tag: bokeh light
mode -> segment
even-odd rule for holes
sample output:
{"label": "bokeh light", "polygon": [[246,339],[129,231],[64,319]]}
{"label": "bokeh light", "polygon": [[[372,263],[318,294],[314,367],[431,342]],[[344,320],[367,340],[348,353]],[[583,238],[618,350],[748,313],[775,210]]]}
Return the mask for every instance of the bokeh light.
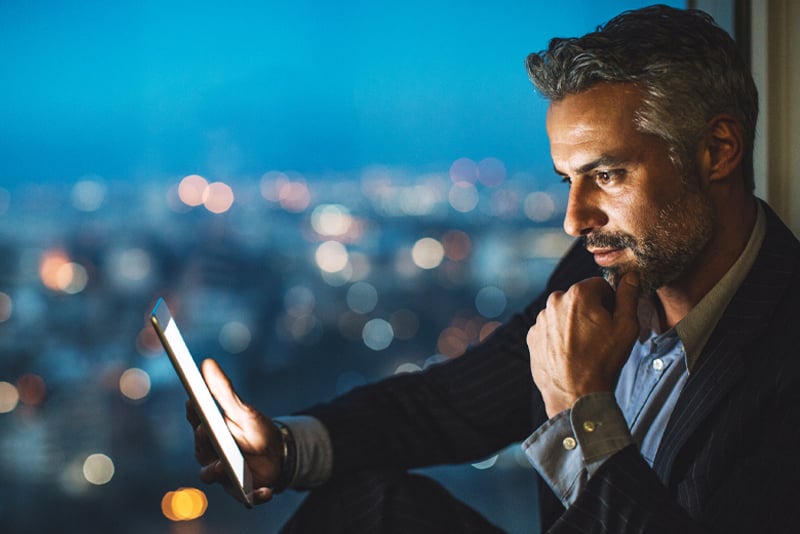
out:
{"label": "bokeh light", "polygon": [[412,258],[415,265],[420,268],[425,269],[434,269],[440,265],[444,258],[445,251],[443,246],[438,240],[428,237],[419,240],[415,243],[412,249]]}
{"label": "bokeh light", "polygon": [[453,183],[458,184],[473,184],[478,180],[479,170],[475,162],[469,158],[459,158],[452,163],[449,172],[450,177]]}
{"label": "bokeh light", "polygon": [[178,187],[178,194],[181,201],[188,206],[194,207],[202,205],[204,201],[204,195],[209,184],[206,179],[199,175],[194,174],[186,176],[182,179]]}
{"label": "bokeh light", "polygon": [[398,366],[394,374],[412,373],[417,372],[423,370],[420,366],[414,363],[408,362],[409,363],[404,363]]}
{"label": "bokeh light", "polygon": [[71,200],[73,205],[77,210],[85,212],[93,212],[98,210],[102,205],[105,199],[107,188],[99,179],[88,177],[77,182],[73,187],[71,193]]}
{"label": "bokeh light", "polygon": [[17,380],[17,386],[20,401],[25,404],[31,406],[39,405],[43,403],[47,394],[47,388],[45,382],[41,376],[31,373],[25,373]]}
{"label": "bokeh light", "polygon": [[469,346],[469,337],[466,331],[455,326],[452,326],[445,329],[440,335],[437,341],[437,351],[448,358],[454,358],[463,354]]}
{"label": "bokeh light", "polygon": [[221,182],[214,182],[207,186],[202,195],[203,204],[207,210],[213,213],[218,214],[224,213],[230,209],[234,202],[234,194],[232,189],[228,184]]}
{"label": "bokeh light", "polygon": [[251,331],[244,323],[236,321],[231,321],[224,324],[220,330],[219,341],[222,348],[230,354],[237,354],[246,350],[250,345],[252,337]]}
{"label": "bokeh light", "polygon": [[161,504],[161,509],[164,516],[172,521],[189,521],[200,518],[205,514],[208,505],[208,501],[204,492],[196,488],[189,487],[167,492],[162,499]]}
{"label": "bokeh light", "polygon": [[0,413],[8,413],[14,410],[18,404],[20,399],[18,390],[13,384],[4,381],[0,381]]}
{"label": "bokeh light", "polygon": [[12,312],[13,306],[13,302],[10,296],[5,293],[0,291],[0,323],[4,322],[10,319]]}
{"label": "bokeh light", "polygon": [[443,236],[442,242],[444,249],[445,256],[449,259],[455,261],[464,261],[470,256],[472,247],[471,239],[467,233],[459,230],[451,230],[446,232]]}
{"label": "bokeh light", "polygon": [[151,387],[151,382],[150,377],[144,370],[137,368],[129,368],[122,373],[119,380],[119,387],[122,395],[131,400],[137,401],[143,399],[149,394]]}
{"label": "bokeh light", "polygon": [[544,222],[549,220],[555,215],[556,209],[556,204],[554,198],[549,194],[545,192],[532,192],[525,197],[524,204],[524,212],[529,219],[536,222]]}
{"label": "bokeh light", "polygon": [[318,206],[312,211],[311,218],[311,222],[312,226],[317,233],[323,236],[341,236],[347,233],[353,225],[353,219],[349,211],[345,206],[338,204],[328,204]]}
{"label": "bokeh light", "polygon": [[376,318],[368,321],[364,326],[362,334],[363,341],[366,346],[375,351],[380,351],[389,347],[394,337],[394,333],[390,323],[383,319]]}
{"label": "bokeh light", "polygon": [[96,453],[88,456],[83,464],[83,472],[84,476],[88,482],[94,485],[104,485],[110,482],[114,476],[115,470],[114,463],[110,457],[101,453]]}
{"label": "bokeh light", "polygon": [[474,185],[465,182],[461,182],[453,185],[450,189],[448,197],[450,205],[457,211],[463,213],[467,213],[473,211],[476,207],[480,199],[479,194]]}
{"label": "bokeh light", "polygon": [[311,203],[311,192],[303,177],[295,173],[289,174],[277,171],[269,171],[262,176],[260,183],[260,191],[263,198],[270,202],[279,204],[283,210],[293,213],[299,213],[305,211]]}
{"label": "bokeh light", "polygon": [[502,184],[506,178],[506,168],[503,162],[496,158],[489,157],[480,161],[477,166],[477,174],[479,182],[489,187],[496,187]]}
{"label": "bokeh light", "polygon": [[70,260],[67,254],[61,250],[53,249],[45,252],[41,259],[39,267],[40,278],[45,286],[52,290],[70,294],[75,294],[84,290],[88,283],[88,272],[83,266]]}
{"label": "bokeh light", "polygon": [[374,286],[365,282],[357,282],[348,289],[346,296],[346,301],[349,308],[356,313],[366,314],[372,311],[378,303],[378,293]]}
{"label": "bokeh light", "polygon": [[315,256],[316,262],[319,268],[323,271],[330,273],[335,273],[343,270],[348,265],[348,253],[344,245],[337,241],[326,241],[317,248]]}
{"label": "bokeh light", "polygon": [[502,314],[505,310],[507,303],[506,294],[500,289],[493,286],[488,286],[481,289],[476,296],[475,303],[476,308],[481,315],[487,318],[495,318]]}
{"label": "bokeh light", "polygon": [[470,464],[475,468],[479,470],[485,470],[490,468],[494,466],[497,462],[499,455],[494,455],[482,461],[476,463]]}

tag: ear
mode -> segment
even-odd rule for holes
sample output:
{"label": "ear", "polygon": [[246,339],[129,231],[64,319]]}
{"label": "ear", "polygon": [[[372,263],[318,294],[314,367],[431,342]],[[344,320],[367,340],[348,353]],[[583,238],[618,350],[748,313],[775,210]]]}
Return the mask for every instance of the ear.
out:
{"label": "ear", "polygon": [[715,116],[709,121],[707,133],[701,142],[699,159],[702,175],[708,183],[725,179],[739,171],[742,163],[744,150],[743,129],[740,121],[728,114],[720,114]]}

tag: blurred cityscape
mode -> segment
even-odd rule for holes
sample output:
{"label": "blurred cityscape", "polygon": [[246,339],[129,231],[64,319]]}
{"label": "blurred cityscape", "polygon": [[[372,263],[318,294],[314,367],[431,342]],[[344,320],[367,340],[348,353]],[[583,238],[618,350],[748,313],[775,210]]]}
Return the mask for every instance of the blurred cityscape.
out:
{"label": "blurred cityscape", "polygon": [[[217,488],[200,484],[190,431],[184,419],[185,394],[146,319],[157,297],[166,298],[196,358],[214,356],[230,375],[242,397],[270,415],[283,415],[397,372],[414,372],[434,362],[459,356],[537,294],[570,241],[560,228],[568,190],[552,176],[538,176],[490,157],[482,160],[458,159],[448,167],[422,172],[376,166],[334,175],[271,171],[259,176],[164,176],[134,183],[87,175],[73,181],[0,187],[0,532],[64,532],[175,533],[274,532],[303,497],[292,491],[255,510],[247,511]],[[511,532],[531,532],[530,518],[535,516],[535,473],[515,446],[479,464],[428,470],[450,488]]]}

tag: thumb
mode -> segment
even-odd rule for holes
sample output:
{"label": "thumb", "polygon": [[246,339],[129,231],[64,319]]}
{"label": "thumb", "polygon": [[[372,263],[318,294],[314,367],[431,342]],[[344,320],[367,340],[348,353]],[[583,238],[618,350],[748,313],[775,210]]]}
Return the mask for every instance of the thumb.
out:
{"label": "thumb", "polygon": [[637,310],[640,291],[640,277],[638,272],[628,272],[623,276],[618,285],[615,295],[615,304],[614,319],[618,320],[623,318],[632,319],[638,323]]}
{"label": "thumb", "polygon": [[238,420],[245,410],[245,406],[243,402],[236,393],[230,380],[215,360],[211,359],[205,359],[201,365],[202,373],[208,387],[215,399],[222,409],[227,418],[234,420]]}

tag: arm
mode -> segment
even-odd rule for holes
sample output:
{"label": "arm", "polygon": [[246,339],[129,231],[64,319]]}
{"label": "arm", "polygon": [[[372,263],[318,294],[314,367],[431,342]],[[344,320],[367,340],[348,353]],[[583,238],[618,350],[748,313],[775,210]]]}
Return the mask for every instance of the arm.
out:
{"label": "arm", "polygon": [[458,358],[418,373],[399,375],[353,391],[328,403],[315,406],[304,412],[319,419],[329,431],[333,447],[334,474],[369,467],[407,467],[459,462],[480,458],[526,436],[536,423],[545,420],[544,409],[531,380],[525,338],[528,328],[552,291],[565,289],[577,281],[597,274],[597,269],[591,256],[577,243],[565,256],[550,278],[546,291],[525,310],[496,331],[487,341]]}

